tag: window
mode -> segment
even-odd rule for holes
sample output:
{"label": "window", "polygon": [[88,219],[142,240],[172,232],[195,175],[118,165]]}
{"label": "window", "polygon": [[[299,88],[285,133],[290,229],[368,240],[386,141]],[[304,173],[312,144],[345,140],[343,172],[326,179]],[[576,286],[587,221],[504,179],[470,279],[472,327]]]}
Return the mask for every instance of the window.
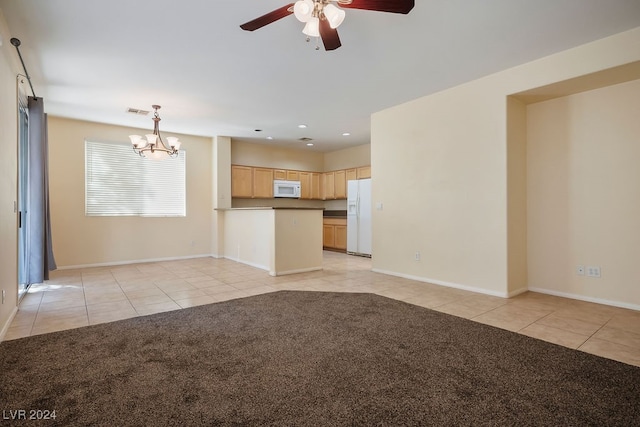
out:
{"label": "window", "polygon": [[186,203],[185,152],[181,150],[177,158],[156,161],[141,157],[133,152],[130,144],[110,143],[85,141],[85,215],[90,216],[135,216],[158,217],[186,216]]}

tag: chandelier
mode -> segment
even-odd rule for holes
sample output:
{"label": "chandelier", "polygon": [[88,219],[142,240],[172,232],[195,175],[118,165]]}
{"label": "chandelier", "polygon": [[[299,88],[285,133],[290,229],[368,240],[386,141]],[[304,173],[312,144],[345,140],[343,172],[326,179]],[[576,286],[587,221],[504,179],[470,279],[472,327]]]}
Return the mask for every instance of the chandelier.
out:
{"label": "chandelier", "polygon": [[[295,2],[293,9],[295,17],[301,22],[306,24],[302,32],[309,37],[320,37],[320,19],[326,19],[332,29],[336,29],[344,20],[345,16],[345,11],[333,4],[331,0],[299,0]],[[338,0],[338,3],[351,4],[350,0]]]}
{"label": "chandelier", "polygon": [[146,140],[139,135],[130,135],[129,137],[133,146],[133,151],[140,156],[156,160],[161,160],[169,157],[174,158],[178,156],[181,143],[177,137],[166,137],[167,143],[162,140],[159,129],[160,118],[157,111],[162,107],[158,105],[151,105],[155,112],[153,117],[154,125],[153,133],[145,135]]}

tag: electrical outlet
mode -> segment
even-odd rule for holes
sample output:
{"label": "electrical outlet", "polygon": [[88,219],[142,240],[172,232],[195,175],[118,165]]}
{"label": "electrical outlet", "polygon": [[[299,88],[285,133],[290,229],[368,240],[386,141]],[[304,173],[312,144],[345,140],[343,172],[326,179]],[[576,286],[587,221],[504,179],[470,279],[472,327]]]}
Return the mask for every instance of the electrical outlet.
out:
{"label": "electrical outlet", "polygon": [[601,271],[599,266],[587,266],[586,269],[586,273],[587,277],[600,278],[601,276]]}
{"label": "electrical outlet", "polygon": [[3,288],[2,293],[2,304],[4,304],[5,300],[6,292]]}
{"label": "electrical outlet", "polygon": [[576,267],[576,271],[577,275],[585,275],[585,267],[583,265],[579,265]]}
{"label": "electrical outlet", "polygon": [[419,251],[416,251],[414,257],[415,261],[420,261],[421,257],[420,259],[421,256]]}

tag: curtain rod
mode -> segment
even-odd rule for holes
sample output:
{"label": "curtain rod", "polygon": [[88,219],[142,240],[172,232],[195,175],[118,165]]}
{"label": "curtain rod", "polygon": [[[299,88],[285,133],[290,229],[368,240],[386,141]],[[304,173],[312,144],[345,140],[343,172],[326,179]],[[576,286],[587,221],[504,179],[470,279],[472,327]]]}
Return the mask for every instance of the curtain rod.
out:
{"label": "curtain rod", "polygon": [[19,39],[15,38],[11,38],[10,41],[12,45],[16,48],[17,52],[23,68],[34,98],[37,98],[33,86],[31,82],[31,79],[27,70],[20,51],[19,46],[21,45],[21,41]]}

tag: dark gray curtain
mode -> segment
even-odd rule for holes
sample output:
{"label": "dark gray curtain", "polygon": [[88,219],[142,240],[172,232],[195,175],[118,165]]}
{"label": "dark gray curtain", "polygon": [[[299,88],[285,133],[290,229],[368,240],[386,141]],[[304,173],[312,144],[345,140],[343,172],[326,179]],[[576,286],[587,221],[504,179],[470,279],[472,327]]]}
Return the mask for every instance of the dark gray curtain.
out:
{"label": "dark gray curtain", "polygon": [[44,112],[44,103],[42,98],[28,97],[29,122],[28,157],[28,182],[27,229],[28,249],[26,264],[27,269],[26,276],[27,284],[40,283],[49,278],[49,271],[55,270],[56,266],[52,250],[49,205],[48,172],[48,143],[47,118]]}

